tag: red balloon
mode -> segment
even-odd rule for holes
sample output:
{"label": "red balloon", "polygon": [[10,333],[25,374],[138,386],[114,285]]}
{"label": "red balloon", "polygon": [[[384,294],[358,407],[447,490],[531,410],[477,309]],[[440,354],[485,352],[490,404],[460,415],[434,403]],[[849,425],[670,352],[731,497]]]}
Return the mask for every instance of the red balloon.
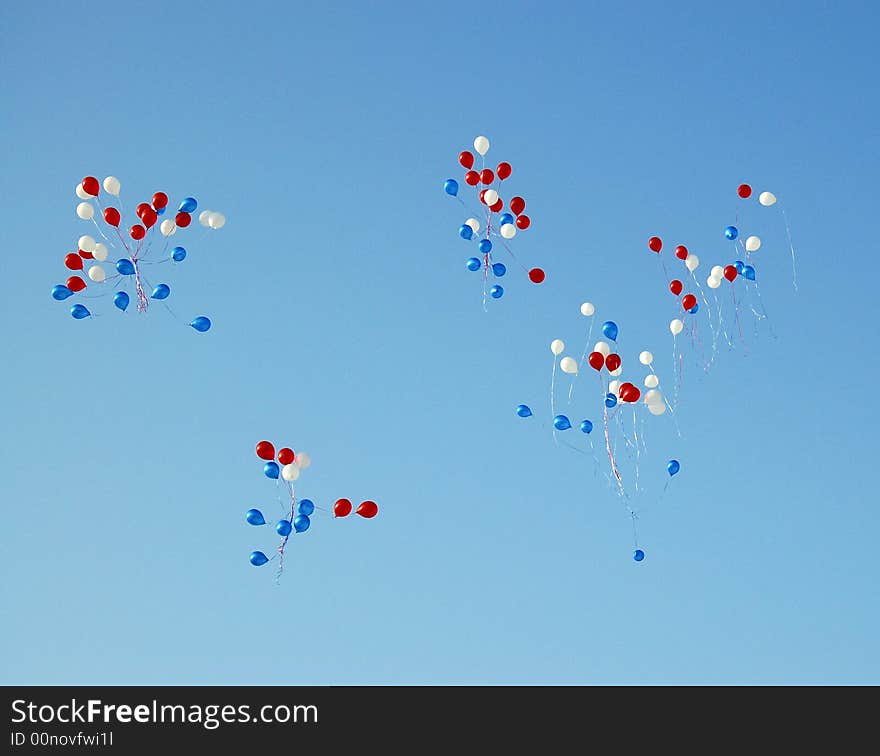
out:
{"label": "red balloon", "polygon": [[515,226],[521,230],[527,229],[530,225],[530,220],[529,216],[523,214],[518,216],[515,220]]}
{"label": "red balloon", "polygon": [[504,180],[510,176],[512,172],[512,167],[508,162],[503,162],[498,164],[496,171],[499,180]]}
{"label": "red balloon", "polygon": [[361,503],[356,510],[356,514],[357,514],[365,518],[370,518],[375,517],[378,512],[378,507],[375,502],[367,500]]}
{"label": "red balloon", "polygon": [[121,218],[119,211],[113,207],[107,207],[103,212],[103,216],[106,223],[115,227],[119,225]]}
{"label": "red balloon", "polygon": [[458,159],[460,164],[467,169],[472,169],[474,162],[474,156],[471,152],[467,151],[462,151],[459,155]]}
{"label": "red balloon", "polygon": [[281,465],[287,465],[293,463],[295,459],[295,454],[293,450],[287,447],[285,447],[278,451],[277,457],[278,461]]}
{"label": "red balloon", "polygon": [[533,283],[538,284],[542,283],[545,279],[545,273],[542,268],[537,268],[537,267],[530,270],[528,274],[530,279]]}
{"label": "red balloon", "polygon": [[471,186],[475,186],[479,183],[480,179],[480,174],[473,170],[469,170],[465,175],[464,179],[467,184]]}
{"label": "red balloon", "polygon": [[67,268],[73,270],[83,270],[83,260],[77,253],[68,253],[64,259],[64,263]]}
{"label": "red balloon", "polygon": [[147,228],[151,228],[156,222],[158,218],[158,214],[151,208],[147,208],[141,217],[142,221]]}
{"label": "red balloon", "polygon": [[346,517],[352,512],[352,505],[351,501],[345,498],[339,498],[334,505],[334,514],[338,517]]}
{"label": "red balloon", "polygon": [[273,444],[268,441],[261,441],[256,446],[256,453],[259,458],[269,461],[273,461],[275,456],[275,450]]}
{"label": "red balloon", "polygon": [[621,365],[621,359],[619,355],[615,353],[610,353],[605,359],[605,364],[609,371],[612,372],[618,369]]}
{"label": "red balloon", "polygon": [[78,254],[84,259],[93,259],[93,255],[91,252],[87,252],[83,250],[78,250]]}
{"label": "red balloon", "polygon": [[634,384],[627,382],[620,386],[619,395],[622,400],[630,403],[638,401],[640,397],[640,391]]}
{"label": "red balloon", "polygon": [[747,198],[752,194],[752,189],[750,185],[746,184],[741,184],[737,190],[738,195],[742,198]]}
{"label": "red balloon", "polygon": [[595,351],[590,354],[588,358],[588,362],[592,368],[600,372],[605,363],[605,358],[603,354],[599,352]]}
{"label": "red balloon", "polygon": [[136,240],[140,240],[144,238],[146,231],[144,227],[138,224],[136,224],[131,227],[130,232],[130,236]]}
{"label": "red balloon", "polygon": [[480,174],[480,179],[482,183],[487,185],[493,183],[495,177],[493,171],[487,168],[482,170]]}
{"label": "red balloon", "polygon": [[648,245],[650,250],[656,253],[660,252],[662,248],[662,241],[659,237],[651,237],[648,241]]}
{"label": "red balloon", "polygon": [[91,176],[87,176],[82,181],[82,185],[84,192],[91,196],[95,197],[99,195],[100,189],[100,185],[97,178]]}
{"label": "red balloon", "polygon": [[683,245],[678,245],[675,249],[675,253],[676,257],[682,260],[686,260],[689,254],[687,247]]}
{"label": "red balloon", "polygon": [[683,285],[681,281],[677,279],[671,281],[669,286],[670,290],[675,296],[679,296],[683,289]]}
{"label": "red balloon", "polygon": [[184,228],[191,224],[191,214],[182,211],[177,213],[175,217],[175,222],[178,227]]}
{"label": "red balloon", "polygon": [[526,205],[525,201],[522,197],[516,196],[512,198],[509,204],[511,211],[516,215],[521,214],[524,210]]}
{"label": "red balloon", "polygon": [[690,311],[697,303],[696,297],[692,294],[688,294],[683,297],[682,301],[682,305],[685,311]]}
{"label": "red balloon", "polygon": [[163,192],[155,192],[152,198],[152,207],[156,210],[162,209],[167,206],[168,200],[167,195]]}
{"label": "red balloon", "polygon": [[67,288],[74,292],[78,292],[86,288],[86,284],[82,278],[78,276],[72,276],[67,279],[66,284]]}
{"label": "red balloon", "polygon": [[503,207],[503,200],[499,198],[496,203],[490,206],[490,210],[493,212],[500,212]]}
{"label": "red balloon", "polygon": [[728,281],[733,282],[737,278],[738,274],[736,267],[732,265],[729,265],[724,268],[723,273],[724,276]]}
{"label": "red balloon", "polygon": [[143,203],[138,204],[136,208],[136,214],[138,218],[142,218],[145,211],[152,209],[150,205],[145,202],[141,202]]}
{"label": "red balloon", "polygon": [[479,195],[479,199],[481,203],[485,204],[485,195],[486,189],[481,189]]}

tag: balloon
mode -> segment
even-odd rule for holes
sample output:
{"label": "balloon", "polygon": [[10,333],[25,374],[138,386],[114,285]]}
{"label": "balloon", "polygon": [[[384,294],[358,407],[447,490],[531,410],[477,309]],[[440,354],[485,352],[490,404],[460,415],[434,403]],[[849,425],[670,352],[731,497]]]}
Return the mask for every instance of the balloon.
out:
{"label": "balloon", "polygon": [[601,352],[595,351],[590,354],[588,358],[588,362],[593,369],[600,371],[604,365],[605,361],[605,357]]}
{"label": "balloon", "polygon": [[671,459],[667,464],[666,468],[670,476],[673,476],[680,471],[680,464],[676,459]]}
{"label": "balloon", "polygon": [[92,253],[96,248],[96,243],[94,238],[88,235],[83,235],[78,240],[77,247],[81,252]]}
{"label": "balloon", "polygon": [[775,195],[770,192],[766,191],[759,194],[759,201],[762,206],[771,206],[776,203],[777,199]]}
{"label": "balloon", "polygon": [[516,414],[522,418],[526,418],[532,416],[532,411],[528,406],[524,404],[519,404],[516,409]]}
{"label": "balloon", "polygon": [[595,308],[593,304],[589,302],[585,302],[580,306],[580,311],[583,316],[588,317],[592,316],[595,312]]}
{"label": "balloon", "polygon": [[599,352],[604,356],[602,357],[607,357],[610,353],[610,346],[606,343],[608,342],[600,341],[594,345],[594,351]]}
{"label": "balloon", "polygon": [[710,276],[714,277],[719,278],[723,277],[723,267],[719,265],[714,265],[710,272]]}
{"label": "balloon", "polygon": [[166,299],[170,294],[170,287],[166,284],[162,283],[157,285],[154,289],[151,294],[151,299],[161,300]]}
{"label": "balloon", "polygon": [[312,515],[315,510],[315,505],[311,500],[307,499],[302,499],[297,506],[297,513],[308,516]]}
{"label": "balloon", "polygon": [[78,217],[84,220],[91,220],[94,216],[94,208],[89,202],[82,202],[77,205],[76,210]]}
{"label": "balloon", "polygon": [[139,219],[142,219],[145,212],[152,209],[150,205],[145,202],[141,202],[143,203],[138,204],[136,208],[136,214]]}
{"label": "balloon", "polygon": [[490,145],[489,141],[487,137],[481,135],[476,137],[474,141],[474,149],[483,157],[489,149]]}
{"label": "balloon", "polygon": [[200,332],[204,332],[208,331],[211,327],[211,323],[210,319],[204,316],[200,316],[191,321],[189,325],[197,331]]}
{"label": "balloon", "polygon": [[73,318],[79,320],[87,317],[91,314],[89,310],[82,304],[74,304],[71,308],[70,312]]}
{"label": "balloon", "polygon": [[103,212],[103,217],[106,223],[115,227],[119,225],[121,218],[119,211],[113,207],[106,207]]}
{"label": "balloon", "polygon": [[696,314],[698,311],[699,307],[698,303],[695,303],[693,307],[689,311],[688,309],[689,314]]}
{"label": "balloon", "polygon": [[502,286],[498,285],[495,285],[490,288],[489,293],[492,298],[496,299],[500,299],[504,294],[504,290]]}
{"label": "balloon", "polygon": [[640,389],[630,382],[626,382],[621,385],[620,390],[620,397],[624,402],[633,403],[638,401],[641,395]]}
{"label": "balloon", "polygon": [[157,222],[158,216],[156,212],[152,209],[148,208],[142,216],[142,221],[146,228],[150,228]]}
{"label": "balloon", "polygon": [[282,465],[287,465],[293,463],[295,459],[295,454],[293,450],[287,447],[286,447],[279,450],[277,454],[277,461]]}
{"label": "balloon", "polygon": [[307,531],[310,525],[310,519],[308,516],[300,514],[295,517],[293,525],[297,533],[301,533]]}
{"label": "balloon", "polygon": [[640,549],[635,549],[633,557],[634,561],[639,562],[643,561],[645,557],[645,552]]}
{"label": "balloon", "polygon": [[513,225],[515,220],[515,216],[509,212],[505,212],[500,216],[499,221],[499,226],[503,226],[508,224]]}
{"label": "balloon", "polygon": [[683,329],[683,322],[679,319],[675,318],[670,323],[670,330],[673,335],[678,335]]}
{"label": "balloon", "polygon": [[133,239],[138,240],[143,239],[146,233],[146,229],[138,223],[130,227],[130,235]]}
{"label": "balloon", "polygon": [[656,253],[660,252],[662,248],[662,240],[658,237],[655,236],[648,239],[648,246],[650,250]]}
{"label": "balloon", "polygon": [[126,310],[129,304],[130,300],[129,295],[123,291],[118,291],[114,296],[114,305],[122,311]]}
{"label": "balloon", "polygon": [[256,526],[260,526],[265,524],[266,522],[263,515],[260,510],[256,509],[249,509],[246,514],[246,521],[250,524]]}
{"label": "balloon", "polygon": [[677,279],[673,279],[670,283],[669,287],[671,292],[676,296],[680,295],[683,289],[683,285],[681,281]]}
{"label": "balloon", "polygon": [[472,228],[468,225],[465,224],[459,227],[459,234],[462,238],[466,240],[470,240],[473,238],[474,232]]}
{"label": "balloon", "polygon": [[184,228],[190,225],[191,221],[191,216],[188,212],[182,211],[176,214],[175,219],[175,225],[178,227]]}
{"label": "balloon", "polygon": [[750,185],[746,184],[742,184],[738,186],[737,192],[740,198],[748,198],[752,193],[752,189]]}
{"label": "balloon", "polygon": [[81,277],[77,276],[70,276],[65,283],[68,289],[75,293],[81,291],[86,288],[86,283]]}
{"label": "balloon", "polygon": [[52,287],[51,294],[52,298],[57,301],[61,301],[73,295],[73,293],[66,285],[59,284]]}
{"label": "balloon", "polygon": [[[212,215],[211,211],[205,210],[199,213],[198,220],[201,225],[205,227],[209,227],[209,222],[211,214]],[[456,192],[457,190],[457,184],[456,186]]]}
{"label": "balloon", "polygon": [[171,256],[174,261],[179,262],[184,260],[187,253],[184,247],[180,246],[175,246],[172,250]]}
{"label": "balloon", "polygon": [[649,351],[642,351],[639,355],[639,360],[641,364],[646,366],[650,365],[653,361],[653,354]]}
{"label": "balloon", "polygon": [[707,280],[707,284],[709,288],[714,289],[718,288],[721,284],[721,278],[710,275]]}
{"label": "balloon", "polygon": [[509,206],[511,210],[515,215],[519,215],[524,211],[526,204],[524,199],[519,196],[515,196],[510,200]]}
{"label": "balloon", "polygon": [[279,536],[286,537],[290,534],[292,529],[291,524],[288,520],[284,519],[280,519],[276,524],[276,531]]}
{"label": "balloon", "polygon": [[226,221],[225,214],[218,212],[211,212],[208,217],[208,226],[214,230],[218,230],[225,226]]}
{"label": "balloon", "polygon": [[81,184],[84,192],[91,197],[97,197],[100,192],[100,185],[96,177],[88,176],[82,180]]}
{"label": "balloon", "polygon": [[512,171],[512,166],[506,162],[502,162],[498,164],[496,169],[496,173],[498,177],[502,181],[506,179],[511,175]]}
{"label": "balloon", "polygon": [[480,260],[475,257],[470,257],[466,262],[466,267],[471,271],[476,271],[480,269],[482,264]]}
{"label": "balloon", "polygon": [[178,212],[192,213],[196,210],[198,204],[196,199],[192,197],[188,197],[182,200],[178,208]]}
{"label": "balloon", "polygon": [[500,212],[503,206],[503,202],[500,198],[494,203],[489,206],[490,211],[495,212]]}
{"label": "balloon", "polygon": [[116,263],[117,272],[121,275],[132,275],[136,272],[134,266],[131,260],[127,258],[121,258]]}
{"label": "balloon", "polygon": [[465,223],[465,225],[470,227],[475,235],[476,234],[479,233],[480,228],[480,224],[478,220],[474,218],[469,218]]}
{"label": "balloon", "polygon": [[286,464],[282,467],[281,474],[282,479],[288,482],[294,482],[299,478],[301,470],[294,462],[289,464]]}
{"label": "balloon", "polygon": [[747,252],[754,252],[759,250],[761,246],[761,240],[759,237],[752,235],[747,238],[745,243],[745,247]]}
{"label": "balloon", "polygon": [[152,207],[157,211],[161,209],[165,208],[168,202],[168,197],[165,193],[160,191],[155,193],[152,198]]}
{"label": "balloon", "polygon": [[647,405],[650,413],[655,416],[659,416],[665,413],[667,408],[665,403],[650,403]]}
{"label": "balloon", "polygon": [[[453,197],[457,195],[459,187],[458,182],[453,179],[447,179],[444,183],[444,191],[449,195]],[[201,221],[201,215],[200,218]]]}
{"label": "balloon", "polygon": [[734,265],[729,265],[724,268],[723,273],[724,277],[730,282],[732,282],[736,279],[738,275],[738,271]]}
{"label": "balloon", "polygon": [[605,364],[608,370],[611,372],[615,371],[621,367],[622,360],[618,354],[612,353],[605,356]]}
{"label": "balloon", "polygon": [[756,271],[754,267],[750,265],[745,265],[742,274],[747,280],[754,281],[756,280]]}
{"label": "balloon", "polygon": [[734,226],[729,226],[724,229],[724,233],[725,237],[729,240],[735,240],[738,236],[738,229]]}
{"label": "balloon", "polygon": [[688,248],[684,245],[678,245],[675,249],[675,257],[684,261],[688,259],[689,253]]}
{"label": "balloon", "polygon": [[574,358],[570,357],[564,357],[560,363],[560,368],[564,373],[576,375],[578,372],[578,366],[577,362]]}
{"label": "balloon", "polygon": [[339,498],[334,504],[334,515],[337,517],[346,517],[352,512],[352,505],[351,501],[345,498]]}
{"label": "balloon", "polygon": [[556,430],[563,431],[571,428],[571,424],[569,418],[566,416],[561,414],[555,416],[553,420],[553,424]]}
{"label": "balloon", "polygon": [[479,241],[478,249],[481,253],[486,254],[490,253],[492,249],[492,243],[490,239],[486,238]]}
{"label": "balloon", "polygon": [[118,196],[120,192],[121,186],[119,179],[113,176],[107,176],[103,181],[103,187],[106,192],[114,196]]}
{"label": "balloon", "polygon": [[466,169],[472,168],[474,163],[474,156],[471,152],[467,151],[462,151],[459,155],[458,159],[460,164]]}
{"label": "balloon", "polygon": [[536,284],[540,284],[544,281],[546,276],[544,270],[536,267],[529,270],[528,274],[530,281]]}
{"label": "balloon", "polygon": [[515,223],[516,227],[521,230],[527,229],[530,225],[530,217],[524,214],[521,214],[516,218]]}
{"label": "balloon", "polygon": [[497,277],[503,277],[506,273],[506,266],[502,263],[498,262],[493,264],[492,267],[493,274]]}
{"label": "balloon", "polygon": [[592,422],[586,419],[581,422],[580,427],[581,431],[586,434],[592,433],[593,426]]}
{"label": "balloon", "polygon": [[496,190],[490,189],[485,192],[484,198],[485,204],[489,205],[490,209],[496,205],[499,201],[499,196]]}
{"label": "balloon", "polygon": [[618,327],[616,323],[612,321],[607,321],[602,324],[602,331],[605,336],[612,341],[616,341],[619,331]]}
{"label": "balloon", "polygon": [[608,408],[612,408],[617,405],[618,401],[617,397],[612,393],[607,393],[605,400],[605,406]]}
{"label": "balloon", "polygon": [[734,263],[734,267],[736,268],[738,274],[742,276],[745,265],[745,263],[744,262],[740,260],[736,260]]}
{"label": "balloon", "polygon": [[375,502],[368,500],[361,503],[356,510],[356,514],[357,514],[365,518],[370,518],[375,517],[378,512],[378,507]]}
{"label": "balloon", "polygon": [[269,561],[265,554],[260,551],[255,551],[250,554],[249,559],[250,563],[255,566],[259,567],[265,564]]}
{"label": "balloon", "polygon": [[173,220],[169,219],[165,219],[160,225],[160,231],[163,236],[169,236],[175,233],[177,228]]}
{"label": "balloon", "polygon": [[297,458],[295,462],[301,470],[307,469],[311,465],[311,460],[310,455],[305,452],[300,452],[297,456]]}
{"label": "balloon", "polygon": [[646,392],[644,402],[649,405],[654,404],[663,404],[663,399],[662,394],[659,390],[653,389]]}
{"label": "balloon", "polygon": [[644,382],[645,387],[651,389],[657,387],[659,383],[659,379],[656,375],[652,373],[645,377]]}
{"label": "balloon", "polygon": [[90,279],[94,282],[99,283],[105,281],[106,277],[106,272],[100,265],[94,265],[89,268],[88,275]]}
{"label": "balloon", "polygon": [[280,473],[280,469],[278,465],[273,461],[267,462],[264,466],[264,474],[268,477],[272,479],[278,479]]}
{"label": "balloon", "polygon": [[83,259],[78,254],[70,253],[64,257],[64,264],[68,269],[75,270],[83,270]]}
{"label": "balloon", "polygon": [[471,170],[466,173],[464,177],[465,183],[471,186],[475,186],[479,184],[480,177],[478,172]]}
{"label": "balloon", "polygon": [[[481,183],[488,185],[494,182],[495,175],[491,169],[485,168],[480,173],[480,177]],[[485,204],[494,204],[494,202],[487,200]],[[497,201],[497,191],[495,195]]]}
{"label": "balloon", "polygon": [[271,461],[275,459],[275,452],[274,445],[268,441],[260,441],[255,447],[256,455],[261,459]]}
{"label": "balloon", "polygon": [[686,294],[682,299],[682,304],[683,308],[687,311],[691,310],[697,303],[696,297],[692,294]]}
{"label": "balloon", "polygon": [[75,188],[75,192],[77,197],[82,200],[86,200],[91,197],[84,191],[81,181]]}
{"label": "balloon", "polygon": [[108,250],[106,245],[100,242],[95,244],[95,248],[92,254],[94,259],[100,262],[106,261],[108,254]]}
{"label": "balloon", "polygon": [[564,350],[565,346],[563,341],[559,339],[554,339],[550,345],[550,349],[553,355],[556,356],[560,355]]}
{"label": "balloon", "polygon": [[690,254],[685,261],[685,265],[690,272],[693,272],[697,268],[699,264],[699,260],[698,256],[694,254]]}

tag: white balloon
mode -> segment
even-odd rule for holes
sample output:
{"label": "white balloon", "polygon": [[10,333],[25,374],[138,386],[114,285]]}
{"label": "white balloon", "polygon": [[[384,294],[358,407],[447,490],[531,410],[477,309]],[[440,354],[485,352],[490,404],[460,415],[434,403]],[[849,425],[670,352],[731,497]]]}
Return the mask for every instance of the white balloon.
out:
{"label": "white balloon", "polygon": [[82,200],[90,199],[90,195],[87,194],[83,188],[81,181],[77,186],[75,192],[77,197]]}
{"label": "white balloon", "polygon": [[593,351],[601,353],[606,358],[610,353],[610,347],[607,342],[599,341],[594,345]]}
{"label": "white balloon", "polygon": [[91,220],[94,216],[94,208],[89,202],[82,202],[77,205],[76,210],[78,217],[84,220]]}
{"label": "white balloon", "polygon": [[770,192],[766,191],[759,194],[759,201],[761,205],[766,206],[771,206],[776,203],[777,199],[775,195]]}
{"label": "white balloon", "polygon": [[95,239],[92,236],[84,235],[79,238],[78,243],[78,249],[90,253],[94,252],[96,245]]}
{"label": "white balloon", "polygon": [[160,231],[163,236],[168,236],[173,235],[176,231],[176,224],[174,220],[170,219],[164,219],[160,225]]}
{"label": "white balloon", "polygon": [[489,141],[487,137],[481,135],[475,138],[474,143],[474,149],[482,156],[486,154],[489,149],[490,145]]}
{"label": "white balloon", "polygon": [[198,215],[198,220],[201,225],[207,227],[209,226],[209,218],[212,212],[208,210],[204,210]]}
{"label": "white balloon", "polygon": [[108,249],[106,245],[102,243],[96,243],[95,248],[92,254],[95,260],[102,262],[106,260],[108,256]]}
{"label": "white balloon", "polygon": [[581,305],[580,310],[581,314],[586,317],[592,316],[595,312],[595,308],[593,304],[589,302],[586,302]]}
{"label": "white balloon", "polygon": [[615,370],[610,372],[609,374],[614,377],[618,377],[618,376],[622,375],[623,366],[619,367]]}
{"label": "white balloon", "polygon": [[504,223],[500,228],[500,233],[503,238],[507,239],[511,239],[515,236],[516,232],[516,228],[514,224],[508,223]]}
{"label": "white balloon", "polygon": [[683,322],[679,319],[673,319],[670,323],[670,330],[673,335],[678,335],[683,329]]}
{"label": "white balloon", "polygon": [[745,243],[745,247],[748,252],[754,252],[760,249],[762,243],[760,238],[756,236],[752,235],[747,238]]}
{"label": "white balloon", "polygon": [[570,357],[563,357],[560,363],[560,367],[564,373],[576,375],[578,372],[578,366],[577,362],[574,358]]}
{"label": "white balloon", "polygon": [[495,204],[498,200],[499,196],[497,191],[493,189],[489,189],[485,191],[483,198],[484,202],[487,206],[491,206]]}
{"label": "white balloon", "polygon": [[226,220],[224,214],[217,212],[212,212],[209,218],[209,227],[215,230],[222,228],[225,224]]}
{"label": "white balloon", "polygon": [[614,380],[609,383],[608,388],[608,392],[613,394],[619,397],[619,393],[620,381],[618,380]]}
{"label": "white balloon", "polygon": [[114,176],[107,176],[103,181],[103,187],[105,191],[114,196],[118,196],[120,192],[121,186],[119,179]]}
{"label": "white balloon", "polygon": [[563,341],[559,339],[554,339],[551,343],[550,348],[551,351],[556,357],[564,351],[565,346]]}
{"label": "white balloon", "polygon": [[470,218],[464,223],[472,229],[474,234],[479,234],[480,224],[478,220],[474,218]]}
{"label": "white balloon", "polygon": [[299,452],[296,454],[295,463],[302,470],[303,470],[309,467],[311,463],[311,458],[307,453],[303,452]]}
{"label": "white balloon", "polygon": [[284,480],[290,482],[296,481],[300,475],[300,470],[295,463],[282,466],[281,475]]}
{"label": "white balloon", "polygon": [[104,270],[100,265],[94,265],[89,268],[88,273],[88,277],[94,282],[103,282],[106,278],[106,274]]}
{"label": "white balloon", "polygon": [[721,283],[721,277],[709,276],[707,282],[708,287],[712,289],[716,289],[720,287]]}
{"label": "white balloon", "polygon": [[642,351],[639,356],[639,360],[641,364],[646,366],[651,364],[653,361],[653,354],[649,351]]}
{"label": "white balloon", "polygon": [[689,271],[692,272],[698,267],[699,263],[699,257],[694,254],[689,254],[685,261],[685,264]]}
{"label": "white balloon", "polygon": [[645,387],[652,389],[657,387],[659,383],[658,377],[654,374],[650,374],[645,378],[644,383]]}
{"label": "white balloon", "polygon": [[667,408],[665,403],[653,403],[647,405],[650,413],[655,416],[659,416],[665,413]]}
{"label": "white balloon", "polygon": [[644,402],[649,405],[663,402],[663,398],[660,391],[652,388],[652,389],[646,392],[644,398]]}
{"label": "white balloon", "polygon": [[710,276],[719,279],[723,277],[723,269],[721,265],[716,265],[712,267],[710,272]]}

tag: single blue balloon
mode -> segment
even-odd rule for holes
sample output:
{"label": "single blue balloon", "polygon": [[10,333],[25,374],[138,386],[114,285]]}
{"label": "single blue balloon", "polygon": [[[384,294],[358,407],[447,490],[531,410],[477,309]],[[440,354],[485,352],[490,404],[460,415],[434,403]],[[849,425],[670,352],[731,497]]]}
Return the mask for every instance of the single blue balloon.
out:
{"label": "single blue balloon", "polygon": [[735,240],[739,234],[738,229],[734,226],[729,226],[724,229],[724,233],[725,237],[729,240]]}
{"label": "single blue balloon", "polygon": [[136,272],[133,264],[131,260],[127,258],[123,258],[118,260],[116,264],[116,268],[119,274],[124,275],[132,275]]}
{"label": "single blue balloon", "polygon": [[589,420],[586,419],[581,422],[580,428],[583,433],[588,434],[593,430],[593,423]]}
{"label": "single blue balloon", "polygon": [[171,256],[174,261],[179,262],[185,259],[187,253],[184,247],[180,246],[175,246],[172,250]]}
{"label": "single blue balloon", "polygon": [[287,519],[282,519],[277,522],[276,527],[276,531],[280,536],[285,537],[291,533],[292,529],[291,523]]}
{"label": "single blue balloon", "polygon": [[114,299],[113,301],[115,306],[122,311],[126,310],[130,302],[129,295],[124,291],[119,291],[114,295]]}
{"label": "single blue balloon", "polygon": [[613,408],[617,403],[617,398],[615,394],[609,392],[606,394],[605,403],[606,408]]}
{"label": "single blue balloon", "polygon": [[170,294],[170,287],[166,284],[163,283],[156,286],[151,294],[151,298],[158,300],[163,300],[167,298]]}
{"label": "single blue balloon", "polygon": [[750,265],[745,265],[742,274],[747,280],[756,281],[756,271],[754,267]]}
{"label": "single blue balloon", "polygon": [[259,551],[255,551],[250,554],[249,559],[250,563],[254,566],[258,567],[266,564],[269,560],[263,552]]}
{"label": "single blue balloon", "polygon": [[489,292],[491,297],[496,299],[500,299],[504,294],[504,290],[502,286],[498,285],[493,285]]}
{"label": "single blue balloon", "polygon": [[571,428],[571,424],[569,418],[566,416],[561,414],[554,417],[553,424],[556,430],[563,431]]}
{"label": "single blue balloon", "polygon": [[470,257],[466,262],[466,267],[471,271],[475,271],[479,270],[482,264],[480,260],[475,257]]}
{"label": "single blue balloon", "polygon": [[308,499],[302,499],[297,506],[297,512],[302,515],[308,516],[312,515],[315,510],[315,506],[313,502]]}
{"label": "single blue balloon", "polygon": [[673,476],[680,471],[680,464],[678,460],[672,459],[667,464],[667,470],[670,476]]}
{"label": "single blue balloon", "polygon": [[634,551],[633,557],[634,561],[639,562],[643,561],[645,557],[645,552],[639,548]]}
{"label": "single blue balloon", "polygon": [[260,510],[256,509],[249,509],[246,514],[246,519],[249,524],[256,526],[260,526],[265,524],[265,520],[263,515]]}
{"label": "single blue balloon", "polygon": [[503,263],[497,262],[492,265],[493,274],[497,277],[503,277],[506,273],[506,267]]}
{"label": "single blue balloon", "polygon": [[486,254],[491,252],[493,246],[491,240],[487,239],[482,239],[479,243],[479,249],[480,253]]}
{"label": "single blue balloon", "polygon": [[51,291],[52,298],[58,301],[62,301],[67,298],[73,295],[73,293],[67,286],[59,284],[54,286]]}
{"label": "single blue balloon", "polygon": [[161,216],[162,215],[165,213],[166,209],[166,207],[164,206],[156,210],[157,215]]}
{"label": "single blue balloon", "polygon": [[300,514],[295,517],[293,525],[297,533],[301,533],[306,531],[310,525],[310,520],[308,516],[303,514]]}
{"label": "single blue balloon", "polygon": [[698,311],[699,307],[698,303],[696,303],[693,308],[691,308],[688,312],[691,314],[696,314]]}
{"label": "single blue balloon", "polygon": [[528,406],[524,404],[519,404],[516,409],[516,414],[522,418],[526,418],[532,416],[532,411]]}
{"label": "single blue balloon", "polygon": [[448,195],[452,196],[456,196],[458,192],[459,186],[457,181],[453,179],[447,179],[444,183],[444,190]]}
{"label": "single blue balloon", "polygon": [[507,224],[512,224],[516,221],[514,217],[510,212],[505,212],[500,216],[499,225],[500,226]]}
{"label": "single blue balloon", "polygon": [[743,275],[745,264],[742,260],[736,260],[734,263],[734,267],[735,267],[739,275]]}
{"label": "single blue balloon", "polygon": [[211,323],[210,319],[204,316],[199,316],[192,321],[189,325],[197,331],[202,333],[208,331],[211,327]]}
{"label": "single blue balloon", "polygon": [[85,318],[91,315],[90,311],[82,304],[74,304],[71,308],[70,312],[72,317],[77,320]]}
{"label": "single blue balloon", "polygon": [[186,197],[180,204],[178,210],[180,212],[184,212],[191,213],[196,210],[198,204],[196,199],[192,197]]}
{"label": "single blue balloon", "polygon": [[273,461],[267,462],[264,466],[264,474],[268,477],[272,479],[278,479],[280,471],[278,464]]}
{"label": "single blue balloon", "polygon": [[474,233],[472,228],[469,225],[465,224],[459,227],[459,234],[463,239],[468,240],[472,239]]}
{"label": "single blue balloon", "polygon": [[607,321],[603,323],[602,328],[603,334],[612,341],[616,341],[619,331],[618,327],[616,323],[612,321]]}

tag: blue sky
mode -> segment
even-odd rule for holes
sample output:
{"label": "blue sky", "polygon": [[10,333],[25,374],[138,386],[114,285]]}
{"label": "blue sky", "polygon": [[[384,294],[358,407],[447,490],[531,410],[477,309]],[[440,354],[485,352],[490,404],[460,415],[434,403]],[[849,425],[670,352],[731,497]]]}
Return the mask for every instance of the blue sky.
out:
{"label": "blue sky", "polygon": [[[506,3],[486,14],[469,5],[246,3],[35,3],[2,9],[4,249],[2,455],[2,682],[39,684],[876,683],[880,677],[877,647],[876,345],[877,8],[871,4],[582,4]],[[708,377],[686,365],[675,437],[668,415],[651,427],[642,469],[660,485],[668,456],[682,460],[682,470],[661,500],[646,500],[639,528],[648,559],[634,564],[628,522],[614,494],[592,473],[590,460],[554,445],[549,433],[514,417],[519,401],[546,410],[552,337],[583,347],[582,300],[618,322],[630,355],[649,347],[668,376],[670,299],[645,239],[683,240],[708,263],[728,254],[721,231],[740,209],[734,188],[742,181],[776,192],[788,215],[797,252],[799,289],[795,294],[778,212],[764,214],[759,277],[773,327],[719,357]],[[74,216],[74,185],[84,175],[118,175],[128,207],[159,189],[227,214],[224,230],[187,235],[188,258],[169,277],[175,318],[156,306],[144,318],[97,303],[101,316],[77,323],[47,293],[63,276],[62,258],[86,227]],[[441,184],[457,171],[456,156],[481,132],[493,140],[489,158],[513,163],[512,189],[526,197],[533,227],[513,240],[517,255],[549,272],[541,288],[511,269],[504,298],[483,312],[477,278],[463,268],[470,249],[455,233],[464,218]],[[292,540],[282,581],[246,562],[250,549],[273,544],[243,522],[248,507],[271,509],[275,494],[252,451],[262,437],[308,451],[314,458],[297,491],[325,506],[340,496],[379,502],[375,520],[314,518],[311,531]],[[199,313],[211,316],[215,328],[201,336],[183,324]]]}

